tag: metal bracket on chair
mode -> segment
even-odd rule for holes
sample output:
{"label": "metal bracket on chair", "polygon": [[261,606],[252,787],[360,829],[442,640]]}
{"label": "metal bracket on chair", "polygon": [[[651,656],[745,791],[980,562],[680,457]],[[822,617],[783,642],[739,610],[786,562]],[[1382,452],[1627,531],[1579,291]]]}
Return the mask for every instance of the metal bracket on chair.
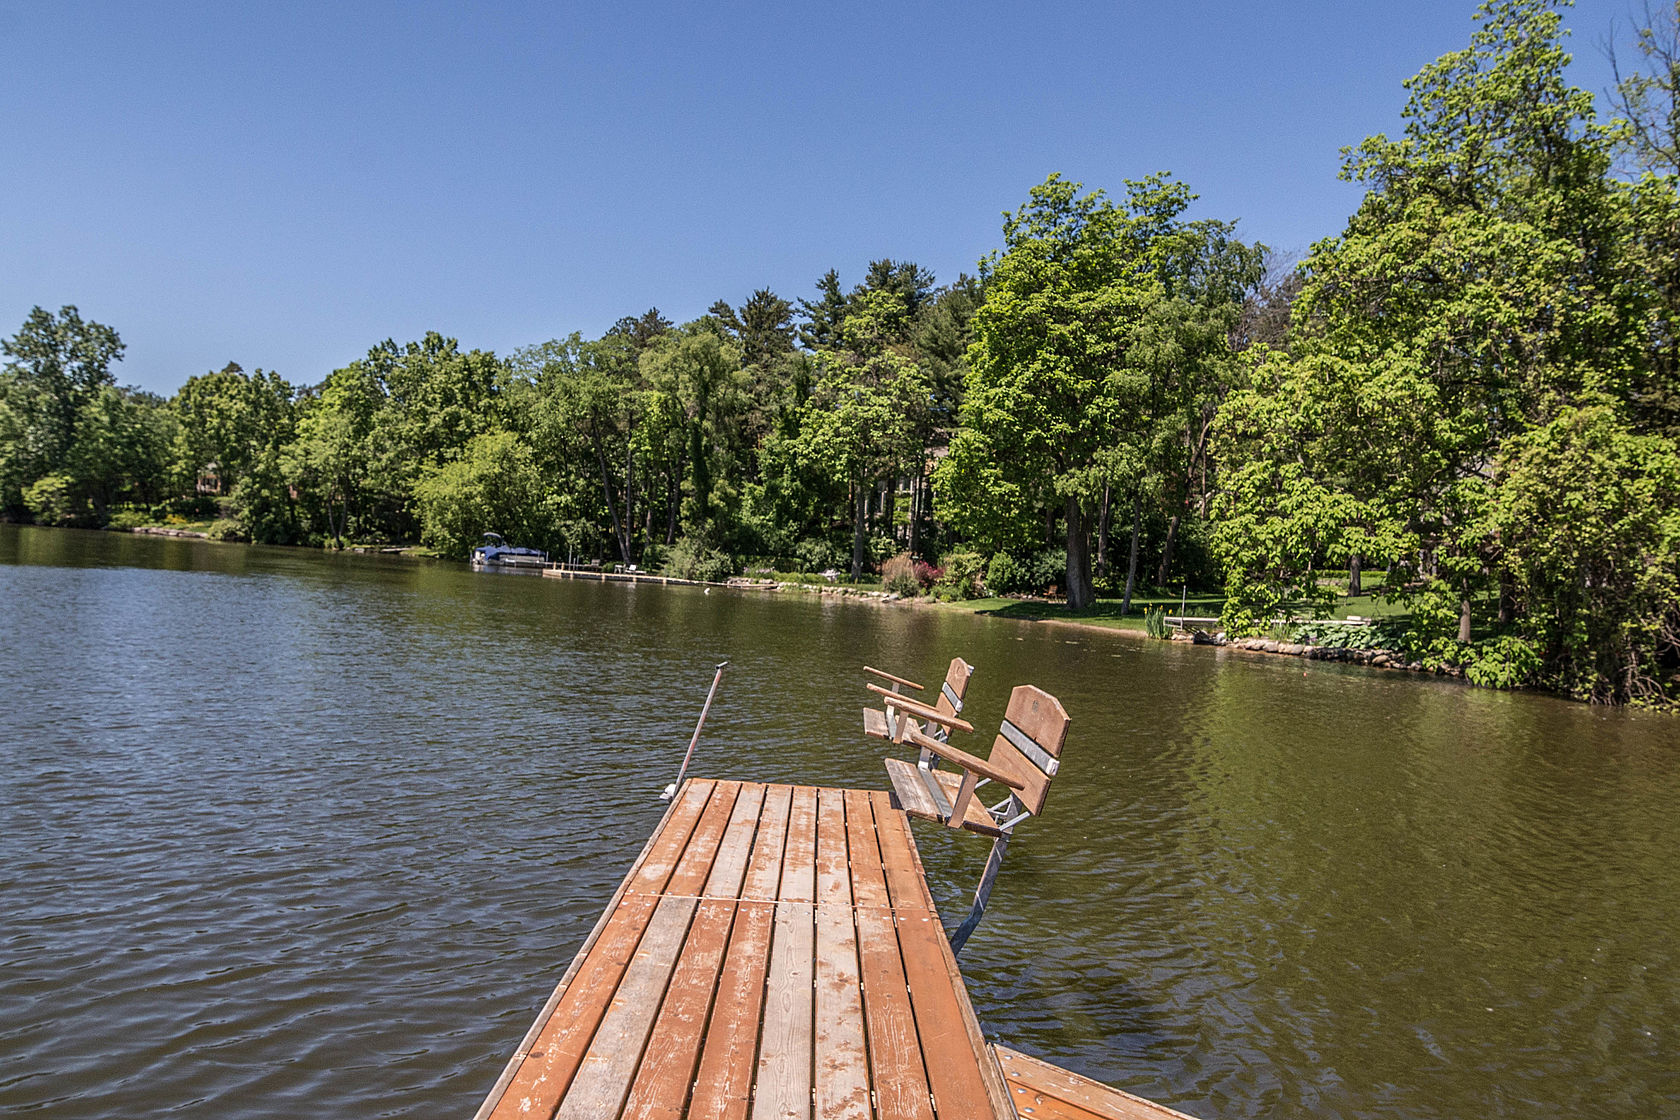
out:
{"label": "metal bracket on chair", "polygon": [[994,883],[1010,840],[1010,834],[1006,832],[995,839],[975,895],[971,910],[963,922],[948,938],[954,956],[959,955],[964,945],[981,921]]}

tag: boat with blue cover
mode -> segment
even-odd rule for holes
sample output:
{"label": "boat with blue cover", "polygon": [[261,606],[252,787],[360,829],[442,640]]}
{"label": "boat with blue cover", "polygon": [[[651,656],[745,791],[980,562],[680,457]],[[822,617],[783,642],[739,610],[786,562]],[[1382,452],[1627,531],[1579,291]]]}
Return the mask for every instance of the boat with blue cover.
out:
{"label": "boat with blue cover", "polygon": [[537,549],[507,545],[503,537],[495,532],[485,532],[483,536],[484,543],[474,548],[471,555],[471,567],[476,570],[503,568],[538,569],[545,567],[548,561],[547,553]]}

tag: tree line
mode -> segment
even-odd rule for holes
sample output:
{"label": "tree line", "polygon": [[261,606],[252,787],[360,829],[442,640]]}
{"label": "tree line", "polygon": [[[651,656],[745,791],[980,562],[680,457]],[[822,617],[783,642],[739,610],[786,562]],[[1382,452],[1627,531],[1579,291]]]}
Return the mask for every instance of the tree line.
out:
{"label": "tree line", "polygon": [[1127,182],[1117,198],[1052,175],[1004,220],[1001,247],[947,285],[912,261],[876,260],[851,287],[829,270],[806,299],[760,290],[678,326],[653,309],[588,340],[577,334],[496,356],[434,333],[403,345],[389,340],[309,387],[235,365],[193,377],[169,400],[115,384],[120,337],[72,308],[34,311],[5,348],[0,387],[0,513],[43,523],[97,525],[212,509],[221,533],[272,543],[417,542],[462,557],[487,529],[566,558],[628,563],[710,579],[754,565],[865,576],[895,557],[941,564],[965,591],[1059,588],[1073,609],[1174,583],[1225,591],[1224,626],[1243,634],[1319,610],[1381,569],[1381,592],[1405,610],[1407,648],[1489,685],[1537,683],[1589,700],[1658,703],[1680,700],[1680,79],[1680,5],[1638,31],[1604,120],[1592,95],[1567,84],[1563,22],[1551,0],[1492,0],[1479,10],[1470,42],[1410,80],[1401,137],[1374,136],[1344,154],[1343,176],[1367,188],[1346,229],[1288,268],[1223,221],[1187,217],[1194,194],[1167,173]]}

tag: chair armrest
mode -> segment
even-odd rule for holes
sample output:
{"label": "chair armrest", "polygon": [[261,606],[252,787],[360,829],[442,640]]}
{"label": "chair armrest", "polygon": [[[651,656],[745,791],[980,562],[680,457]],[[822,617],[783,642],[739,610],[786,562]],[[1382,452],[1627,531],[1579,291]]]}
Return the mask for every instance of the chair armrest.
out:
{"label": "chair armrest", "polygon": [[864,671],[900,685],[908,687],[917,691],[924,691],[924,686],[908,680],[874,668],[864,664]]}
{"label": "chair armrest", "polygon": [[946,743],[942,743],[912,728],[905,739],[970,772],[1017,790],[1025,789],[1025,782],[990,763]]}
{"label": "chair armrest", "polygon": [[919,718],[930,720],[944,726],[971,733],[975,730],[971,724],[954,715],[943,713],[933,707],[896,692],[868,683],[867,688],[885,698],[889,704]]}

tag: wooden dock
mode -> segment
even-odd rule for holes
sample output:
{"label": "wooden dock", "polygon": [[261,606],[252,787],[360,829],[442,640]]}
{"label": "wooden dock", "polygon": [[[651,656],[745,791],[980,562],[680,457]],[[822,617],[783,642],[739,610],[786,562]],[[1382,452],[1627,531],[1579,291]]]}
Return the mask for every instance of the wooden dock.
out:
{"label": "wooden dock", "polygon": [[933,903],[906,817],[885,792],[691,779],[683,787],[477,1114],[478,1119],[524,1117],[565,1120],[714,1118],[832,1120],[1040,1120],[1157,1120],[1180,1115],[1010,1051],[994,1050],[983,1037]]}

